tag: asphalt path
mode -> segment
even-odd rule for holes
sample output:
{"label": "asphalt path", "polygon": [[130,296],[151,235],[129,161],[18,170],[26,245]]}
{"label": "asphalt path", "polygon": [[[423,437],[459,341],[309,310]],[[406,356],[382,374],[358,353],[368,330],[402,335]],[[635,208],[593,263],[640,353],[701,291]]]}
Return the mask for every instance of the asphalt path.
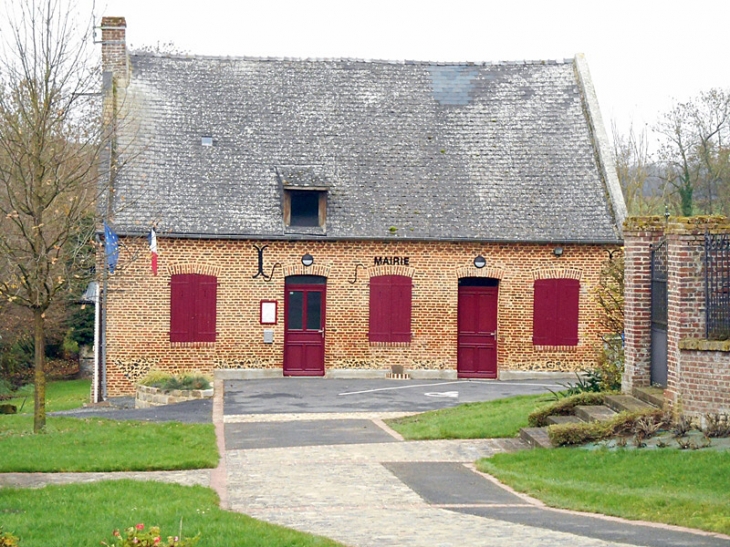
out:
{"label": "asphalt path", "polygon": [[283,378],[260,380],[233,380],[225,382],[225,415],[250,414],[384,412],[420,412],[456,406],[465,403],[485,401],[518,395],[541,394],[551,397],[550,390],[556,391],[564,388],[557,383],[534,380],[508,381],[482,380],[436,380],[432,381],[364,379]]}
{"label": "asphalt path", "polygon": [[[228,380],[224,386],[226,415],[253,414],[385,412],[420,412],[456,406],[463,403],[476,402],[527,394],[545,394],[548,398],[552,396],[549,390],[557,391],[564,388],[557,383],[536,380],[516,381],[474,380],[442,380],[426,381],[374,379],[370,380],[350,379],[299,378],[286,378],[251,380]],[[212,421],[212,404],[210,400],[197,400],[146,409],[135,409],[133,397],[109,398],[110,407],[95,406],[53,413],[73,417],[97,417],[120,420],[163,421],[178,421],[190,423],[204,423]]]}

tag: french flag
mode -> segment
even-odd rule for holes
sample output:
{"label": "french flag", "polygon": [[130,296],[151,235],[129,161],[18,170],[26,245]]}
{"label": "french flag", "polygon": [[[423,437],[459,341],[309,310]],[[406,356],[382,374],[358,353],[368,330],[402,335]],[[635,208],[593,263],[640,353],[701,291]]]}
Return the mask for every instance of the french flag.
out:
{"label": "french flag", "polygon": [[158,269],[158,262],[157,241],[155,229],[151,227],[148,237],[150,249],[151,257],[151,267],[153,275],[156,276]]}

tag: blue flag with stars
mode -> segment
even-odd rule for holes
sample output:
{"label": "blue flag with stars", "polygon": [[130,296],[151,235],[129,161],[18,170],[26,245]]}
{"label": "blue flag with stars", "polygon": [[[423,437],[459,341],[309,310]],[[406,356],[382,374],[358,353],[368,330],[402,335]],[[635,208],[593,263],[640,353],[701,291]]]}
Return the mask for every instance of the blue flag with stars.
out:
{"label": "blue flag with stars", "polygon": [[119,243],[118,236],[106,222],[104,222],[104,238],[106,262],[110,273],[114,273],[117,263],[119,255]]}

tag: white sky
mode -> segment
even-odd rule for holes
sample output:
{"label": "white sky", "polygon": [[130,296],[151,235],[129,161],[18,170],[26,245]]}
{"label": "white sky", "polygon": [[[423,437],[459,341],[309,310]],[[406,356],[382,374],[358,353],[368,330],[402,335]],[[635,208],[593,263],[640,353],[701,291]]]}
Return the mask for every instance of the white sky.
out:
{"label": "white sky", "polygon": [[730,41],[726,35],[730,18],[730,0],[437,0],[187,0],[82,0],[93,4],[98,24],[102,15],[126,16],[128,45],[137,46],[173,42],[177,48],[193,54],[267,57],[340,58],[439,61],[487,61],[570,58],[580,52],[586,55],[607,127],[613,119],[624,132],[632,121],[636,128],[653,125],[661,111],[669,109],[673,99],[685,100],[715,86],[730,89]]}

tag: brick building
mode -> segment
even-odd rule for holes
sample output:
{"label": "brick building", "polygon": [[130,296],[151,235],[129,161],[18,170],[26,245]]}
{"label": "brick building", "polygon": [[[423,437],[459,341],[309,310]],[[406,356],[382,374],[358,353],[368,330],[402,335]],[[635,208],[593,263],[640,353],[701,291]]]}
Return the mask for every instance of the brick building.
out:
{"label": "brick building", "polygon": [[[503,377],[508,371],[573,371],[592,364],[601,334],[593,290],[608,250],[620,245],[625,208],[585,59],[494,64],[225,58],[128,53],[124,46],[125,19],[107,18],[102,22],[106,120],[115,128],[108,160],[122,167],[112,182],[112,197],[102,205],[122,244],[118,269],[108,277],[105,298],[105,363],[108,394],[127,393],[151,368],[170,371],[234,369],[249,375],[382,375],[401,364],[412,377]],[[157,275],[151,272],[146,234],[155,226],[160,260]]]}

